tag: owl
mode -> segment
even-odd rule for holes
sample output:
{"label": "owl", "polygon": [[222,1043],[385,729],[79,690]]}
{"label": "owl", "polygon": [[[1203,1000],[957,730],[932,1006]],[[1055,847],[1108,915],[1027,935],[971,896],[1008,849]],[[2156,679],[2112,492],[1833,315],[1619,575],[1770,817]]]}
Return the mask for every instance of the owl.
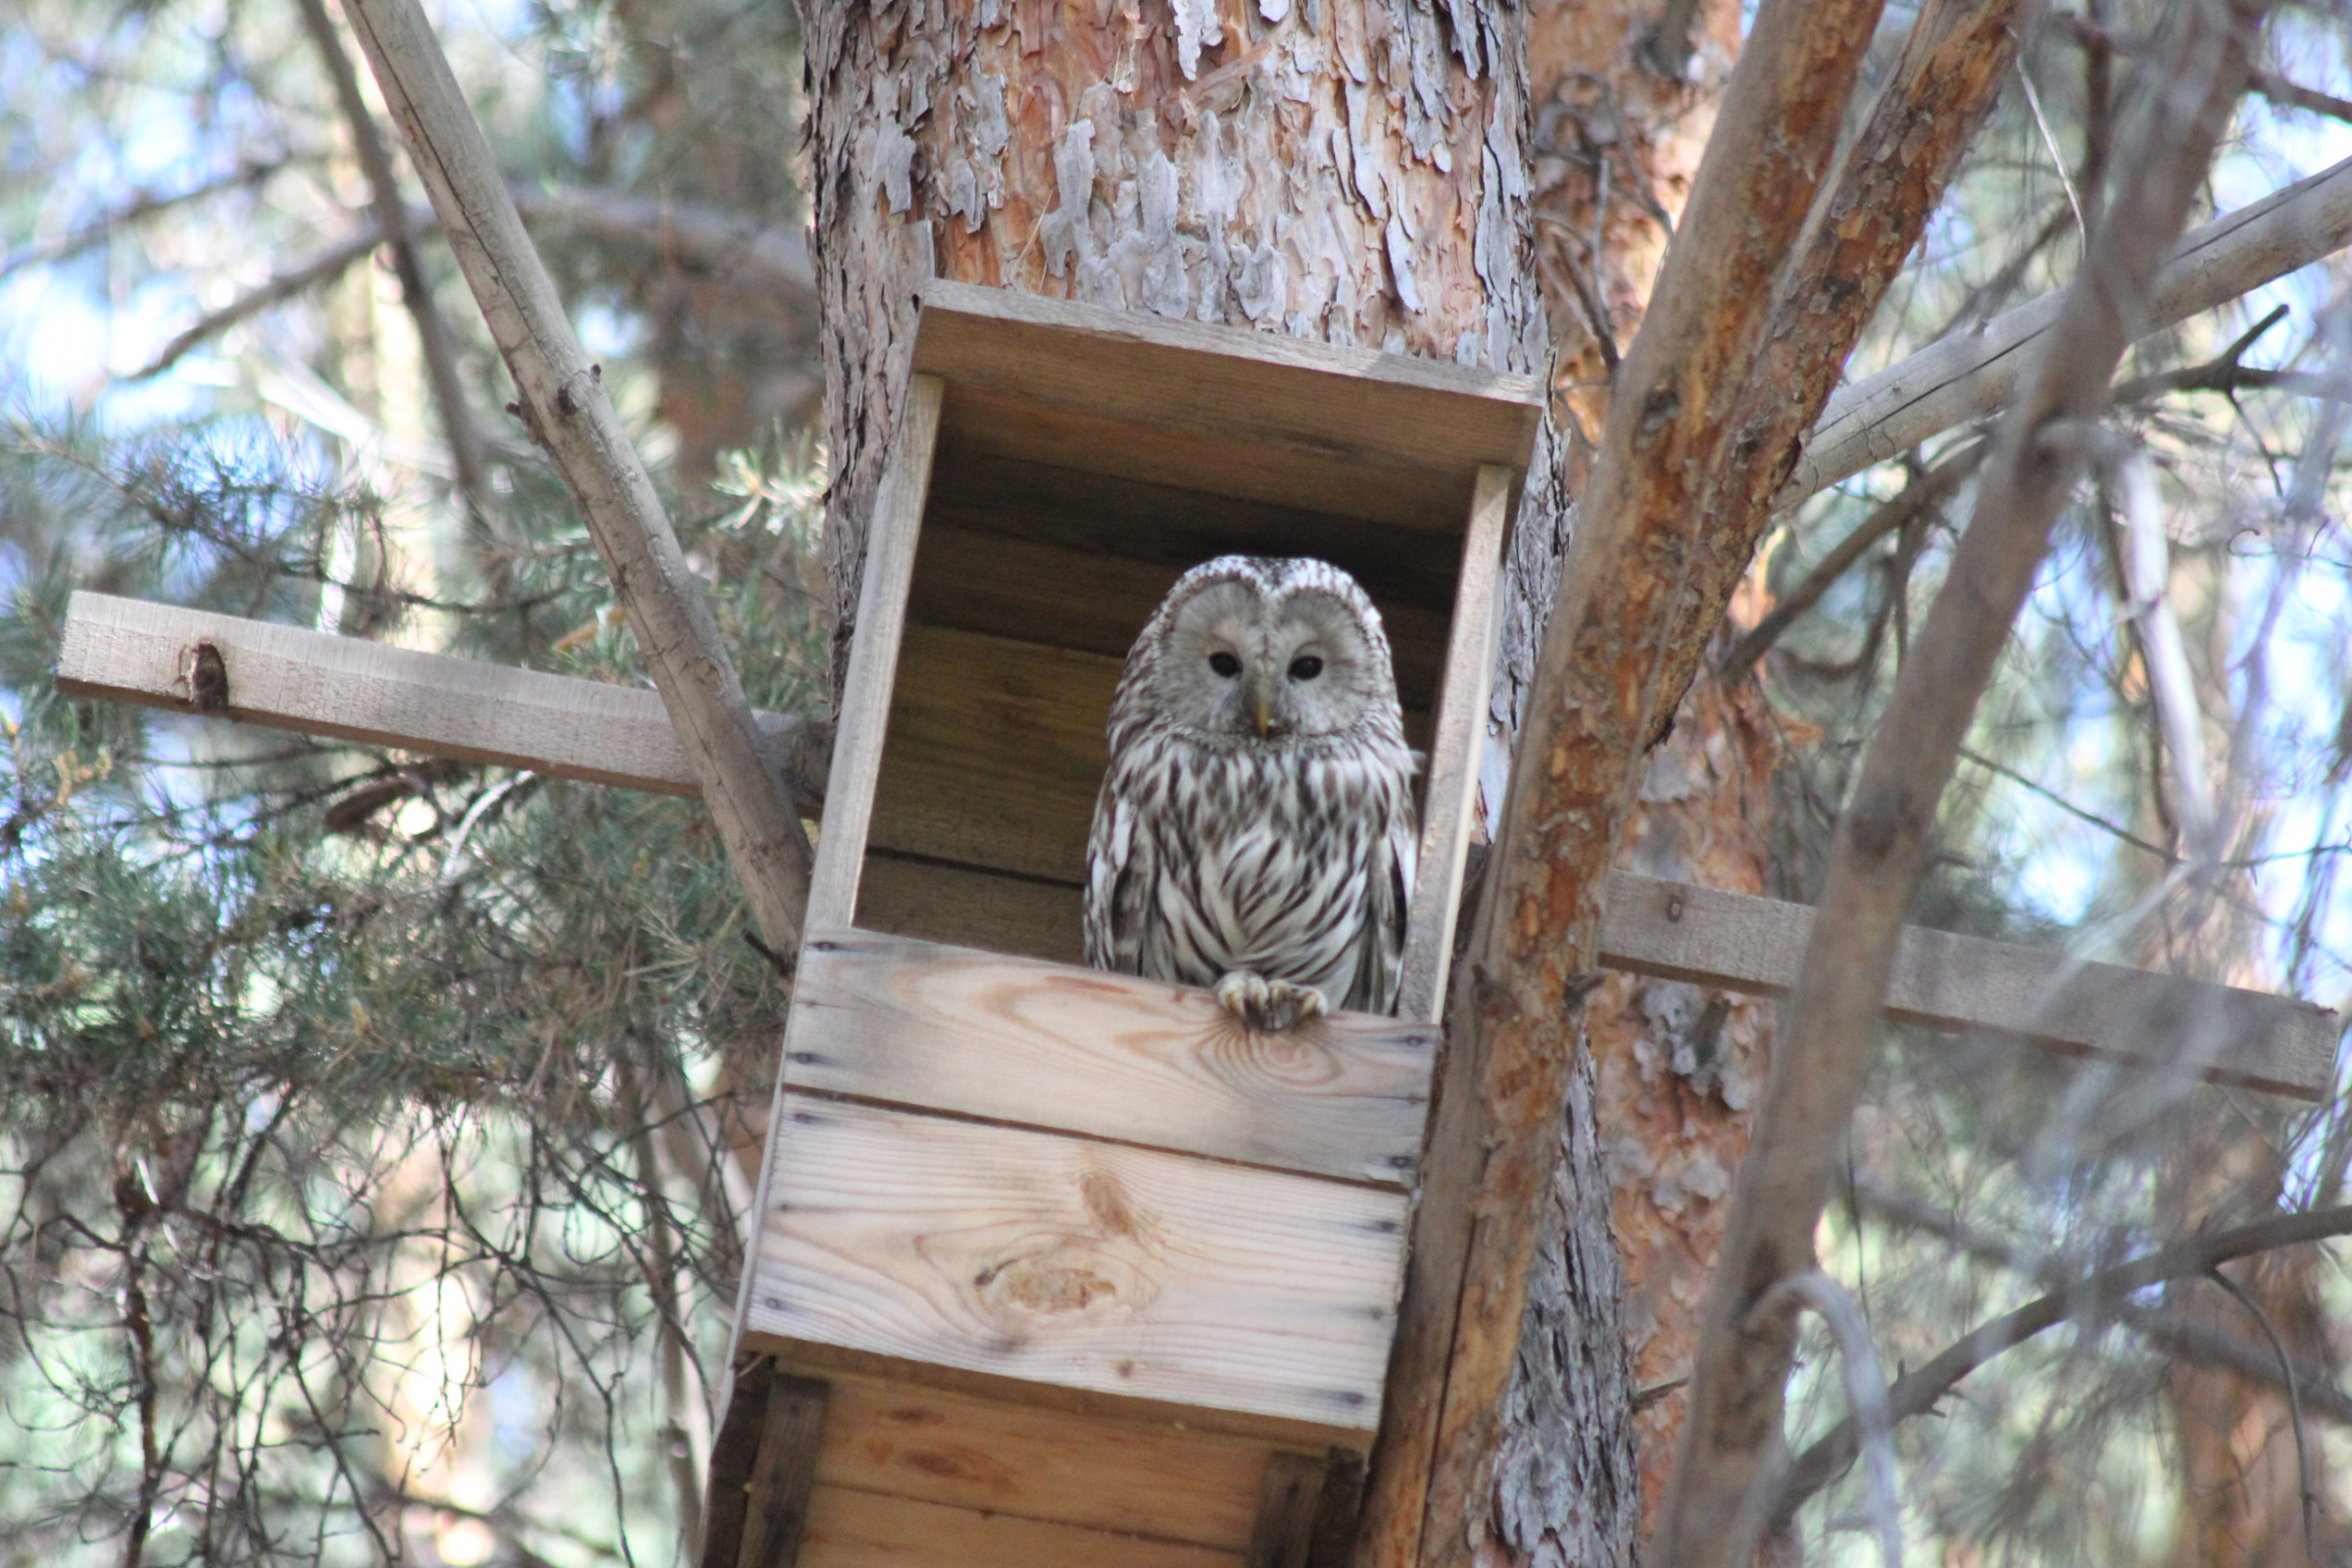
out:
{"label": "owl", "polygon": [[1376,609],[1350,575],[1318,560],[1222,557],[1191,569],[1173,587],[1132,647],[1108,715],[1109,765],[1096,804],[1087,858],[1086,943],[1093,966],[1215,989],[1225,1006],[1254,1027],[1281,1030],[1335,1006],[1389,1013],[1396,1004],[1408,892],[1414,879],[1417,840],[1410,783],[1419,759],[1405,744],[1388,643]]}

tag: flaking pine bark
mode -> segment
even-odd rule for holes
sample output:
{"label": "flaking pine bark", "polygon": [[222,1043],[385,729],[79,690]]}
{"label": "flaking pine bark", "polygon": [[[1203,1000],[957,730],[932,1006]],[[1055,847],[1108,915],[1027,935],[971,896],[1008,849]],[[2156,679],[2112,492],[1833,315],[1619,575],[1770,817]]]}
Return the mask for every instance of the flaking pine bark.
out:
{"label": "flaking pine bark", "polygon": [[[1531,202],[1539,178],[1564,203],[1594,138],[1614,149],[1616,205],[1601,204],[1621,331],[1639,311],[1630,248],[1648,206],[1648,170],[1633,163],[1673,138],[1626,117],[1659,103],[1681,114],[1694,95],[1681,88],[1622,90],[1637,30],[1630,7],[1614,28],[1574,22],[1592,49],[1580,53],[1566,6],[1399,0],[974,0],[805,6],[815,239],[833,487],[825,523],[842,666],[858,597],[865,528],[899,404],[916,284],[934,275],[1103,305],[1495,368],[1542,371],[1551,359]],[[1599,1564],[1629,1561],[1639,1501],[1609,1200],[1588,1097],[1566,1128],[1572,1156],[1546,1227],[1569,1239],[1543,1297],[1499,1507],[1472,1521],[1490,1555]],[[1514,718],[1566,536],[1564,440],[1547,437],[1521,514],[1499,717]],[[1546,28],[1548,128],[1576,157],[1539,157],[1528,78],[1528,27]]]}

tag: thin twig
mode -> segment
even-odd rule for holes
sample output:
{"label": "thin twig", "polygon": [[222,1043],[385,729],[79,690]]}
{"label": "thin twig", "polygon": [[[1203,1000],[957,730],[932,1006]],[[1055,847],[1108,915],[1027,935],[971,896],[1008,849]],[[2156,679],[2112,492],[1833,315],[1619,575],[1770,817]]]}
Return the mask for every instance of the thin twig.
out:
{"label": "thin twig", "polygon": [[142,192],[127,204],[55,240],[36,243],[0,259],[0,280],[25,268],[65,260],[107,240],[120,229],[174,208],[202,200],[224,190],[261,185],[284,167],[289,160],[282,156],[246,163],[237,169],[181,191],[162,194]]}
{"label": "thin twig", "polygon": [[1879,1535],[1882,1559],[1887,1568],[1900,1568],[1903,1556],[1900,1504],[1891,1441],[1892,1420],[1887,1401],[1887,1388],[1869,1329],[1850,1295],[1834,1279],[1819,1269],[1784,1278],[1760,1298],[1749,1313],[1756,1320],[1783,1309],[1790,1297],[1800,1299],[1823,1318],[1838,1346],[1853,1423],[1858,1423],[1861,1446],[1870,1465],[1870,1515]]}
{"label": "thin twig", "polygon": [[416,329],[431,391],[450,450],[457,485],[467,510],[484,527],[492,527],[485,446],[466,395],[450,331],[430,293],[387,146],[360,89],[359,81],[322,0],[299,0],[298,8],[331,82],[368,185],[377,227],[388,243],[406,306]]}
{"label": "thin twig", "polygon": [[[2108,1311],[2136,1292],[2173,1280],[2202,1276],[2224,1262],[2352,1233],[2352,1204],[2309,1212],[2276,1216],[2237,1229],[2184,1242],[2080,1279],[1975,1330],[1921,1367],[1898,1378],[1888,1390],[1888,1411],[1896,1422],[1925,1412],[1968,1375],[2002,1352],[2065,1321]],[[1783,1522],[1809,1496],[1840,1472],[1856,1455],[1858,1435],[1850,1418],[1806,1449],[1791,1465],[1768,1516]]]}
{"label": "thin twig", "polygon": [[1950,495],[1980,466],[1988,444],[1981,440],[1970,442],[1910,482],[1900,494],[1883,503],[1820,562],[1731,648],[1718,666],[1719,677],[1729,685],[1739,682],[1797,618],[1810,610],[1870,548]]}
{"label": "thin twig", "polygon": [[122,378],[134,382],[161,374],[197,347],[225,330],[281,302],[331,282],[383,242],[382,228],[372,222],[322,249],[304,262],[204,317],[171,340],[150,362]]}
{"label": "thin twig", "polygon": [[2321,1560],[2316,1542],[2316,1521],[2319,1499],[2314,1480],[2309,1441],[2304,1419],[2300,1389],[2291,1357],[2269,1313],[2242,1287],[2217,1267],[2207,1271],[2206,1277],[2225,1291],[2253,1316],[2273,1348],[2287,1398],[2298,1466],[2298,1481],[2307,1558],[2314,1562]]}

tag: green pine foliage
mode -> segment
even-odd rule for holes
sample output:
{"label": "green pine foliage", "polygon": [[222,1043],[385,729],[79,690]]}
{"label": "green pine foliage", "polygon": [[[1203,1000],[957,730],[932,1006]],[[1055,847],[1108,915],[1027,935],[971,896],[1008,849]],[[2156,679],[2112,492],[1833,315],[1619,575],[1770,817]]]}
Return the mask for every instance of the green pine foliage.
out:
{"label": "green pine foliage", "polygon": [[[67,592],[76,584],[314,623],[327,596],[378,636],[433,607],[386,574],[335,581],[333,536],[367,528],[382,508],[246,422],[120,440],[20,422],[0,440],[0,514],[52,545],[10,608],[0,661],[7,723],[0,854],[0,1513],[60,1549],[154,1518],[151,1560],[367,1560],[397,1545],[404,1476],[455,1436],[433,1426],[494,1410],[496,1476],[467,1464],[480,1526],[554,1561],[668,1550],[675,1511],[658,1405],[641,1396],[648,1348],[668,1324],[710,1366],[737,1264],[727,1189],[737,1098],[765,1099],[783,1004],[779,979],[742,938],[743,914],[708,818],[695,804],[62,698],[49,680]],[[808,475],[737,455],[727,493],[679,500],[682,530],[757,703],[788,710],[821,710]],[[485,570],[509,588],[456,612],[461,647],[536,646],[538,666],[598,680],[645,681],[569,510],[513,506],[500,521],[515,545]],[[608,1497],[605,1520],[514,1500],[525,1490]],[[447,1483],[427,1475],[415,1493],[446,1501]]]}

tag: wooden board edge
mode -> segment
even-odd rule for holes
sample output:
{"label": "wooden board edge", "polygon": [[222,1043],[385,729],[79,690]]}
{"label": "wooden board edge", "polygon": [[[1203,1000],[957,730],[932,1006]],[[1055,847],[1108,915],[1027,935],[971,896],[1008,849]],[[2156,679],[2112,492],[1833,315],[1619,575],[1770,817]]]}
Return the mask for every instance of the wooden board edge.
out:
{"label": "wooden board edge", "polygon": [[[1542,379],[1532,374],[1457,365],[1447,362],[1179,319],[946,279],[933,279],[916,289],[923,318],[960,318],[984,331],[1022,327],[1079,334],[1115,347],[1144,346],[1242,360],[1270,368],[1376,381],[1409,390],[1506,406],[1526,425],[1529,448],[1547,402]],[[927,346],[919,317],[913,368],[926,373],[952,373],[940,355],[936,330]],[[1528,454],[1521,454],[1517,466],[1526,466]]]}
{"label": "wooden board edge", "polygon": [[937,448],[945,386],[936,376],[918,374],[910,377],[894,453],[882,478],[869,526],[858,626],[845,678],[826,798],[832,808],[820,845],[807,910],[807,925],[848,923],[853,917],[870,825],[891,698],[908,608],[916,542]]}
{"label": "wooden board edge", "polygon": [[[1389,1193],[1410,1192],[1418,1176],[1419,1132],[1381,1157],[1340,1162],[1289,1163],[1224,1149],[1214,1150],[1117,1131],[1074,1117],[1038,1117],[921,1098],[918,1088],[887,1095],[794,1077],[793,1014],[788,1014],[780,1076],[791,1092],[850,1104],[908,1110],[963,1122],[1080,1137],[1104,1144]],[[1082,966],[839,925],[808,927],[802,952],[819,961],[844,946],[883,943],[908,950],[904,961],[1028,970],[1044,978],[1073,977],[1102,990],[1127,993],[1138,1011],[1156,1013],[1163,1009],[1152,993],[1175,991],[1194,997],[1203,1007],[1214,1005],[1213,992]],[[1443,1031],[1437,1023],[1342,1010],[1326,1016],[1320,1027],[1341,1021],[1370,1049],[1384,1048],[1412,1055],[1426,1066],[1418,1075],[1419,1097],[1400,1101],[1419,1107],[1415,1122],[1426,1121]]]}
{"label": "wooden board edge", "polygon": [[[1654,879],[1619,870],[1609,878],[1596,961],[1608,968],[1749,995],[1783,998],[1794,983],[1812,906]],[[2180,982],[2147,971],[2100,964],[2110,982],[2191,984],[2232,1005],[2278,1008],[2258,1061],[2204,1064],[2198,1077],[2312,1102],[2331,1094],[2338,1019],[2332,1012],[2294,999],[2204,982]],[[2052,955],[2040,950],[1910,926],[1889,983],[1886,1014],[1897,1021],[1948,1032],[1985,1031],[2063,1054],[2161,1067],[2163,1060],[2103,1044],[2079,1028],[2055,1033],[2010,1019],[1906,1007],[1901,998],[1928,989],[1920,974],[1943,960],[1945,948],[1958,943],[1987,961],[2016,966],[2028,986],[2041,983],[2053,966]],[[1690,936],[1661,940],[1646,911],[1653,906],[1665,908],[1670,922],[1692,917],[1694,934],[1707,922],[1776,922],[1781,933],[1792,933],[1777,956],[1756,951],[1700,960],[1683,949],[1706,944]]]}
{"label": "wooden board edge", "polygon": [[778,1336],[751,1329],[741,1334],[739,1354],[771,1356],[780,1371],[820,1380],[855,1378],[870,1382],[906,1384],[972,1397],[1141,1423],[1308,1452],[1337,1448],[1358,1453],[1371,1447],[1376,1429],[1340,1426],[1068,1388]]}

